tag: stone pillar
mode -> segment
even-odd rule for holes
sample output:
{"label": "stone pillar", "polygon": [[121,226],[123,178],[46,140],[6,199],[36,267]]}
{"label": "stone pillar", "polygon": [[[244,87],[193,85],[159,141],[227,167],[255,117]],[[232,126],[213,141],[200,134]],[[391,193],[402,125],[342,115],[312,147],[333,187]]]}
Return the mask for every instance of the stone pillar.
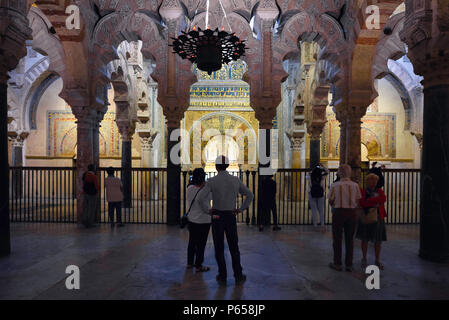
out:
{"label": "stone pillar", "polygon": [[9,214],[9,180],[8,147],[7,128],[8,124],[7,109],[7,82],[6,71],[2,74],[0,74],[0,145],[0,181],[2,181],[2,192],[0,192],[0,256],[7,255],[10,253],[10,237]]}
{"label": "stone pillar", "polygon": [[271,169],[272,153],[272,146],[271,142],[272,136],[272,129],[270,128],[259,129],[259,154],[258,159],[259,175],[266,175],[271,173],[270,167]]}
{"label": "stone pillar", "polygon": [[12,148],[12,166],[15,167],[19,167],[23,166],[23,152],[24,142],[25,140],[28,135],[28,133],[24,134],[22,134],[18,136],[13,139]]}
{"label": "stone pillar", "polygon": [[99,167],[100,169],[100,161],[99,142],[101,122],[103,120],[105,112],[101,111],[97,111],[96,120],[94,124],[93,131],[93,150],[94,162],[97,172]]}
{"label": "stone pillar", "polygon": [[346,164],[347,160],[347,151],[346,147],[347,137],[347,123],[346,119],[344,119],[340,121],[340,133],[339,152],[339,159],[340,165],[345,164]]}
{"label": "stone pillar", "polygon": [[420,207],[421,215],[419,256],[423,259],[440,262],[449,260],[449,126],[449,61],[448,57],[449,39],[449,7],[445,1],[416,1],[406,0],[406,17],[401,35],[402,40],[409,46],[408,56],[413,64],[415,72],[423,77],[424,95],[421,176],[421,198]]}
{"label": "stone pillar", "polygon": [[[23,167],[23,151],[24,141],[28,135],[28,133],[23,133],[13,138],[12,147],[12,167]],[[13,185],[11,187],[13,194],[13,198],[17,199],[22,196],[23,181],[22,183],[22,171],[15,171],[14,176],[12,181]]]}
{"label": "stone pillar", "polygon": [[[291,145],[292,159],[292,168],[295,169],[303,168],[301,156],[304,148],[304,133],[298,133],[298,136],[294,136],[290,138]],[[296,201],[300,199],[302,194],[301,191],[301,184],[300,179],[301,173],[293,173],[291,177],[293,185],[293,192],[288,192],[290,196],[287,198],[293,201]]]}
{"label": "stone pillar", "polygon": [[116,120],[119,131],[121,135],[122,141],[122,152],[121,165],[122,171],[121,176],[123,188],[123,194],[124,198],[122,203],[124,208],[132,208],[132,137],[134,133],[134,127],[129,120]]}
{"label": "stone pillar", "polygon": [[144,168],[151,168],[155,167],[155,165],[153,157],[153,143],[159,133],[156,130],[152,129],[149,131],[144,131],[138,132],[140,138],[141,144],[141,166]]}
{"label": "stone pillar", "polygon": [[302,155],[304,138],[296,137],[292,137],[291,140],[291,149],[292,155],[291,168],[293,168],[297,169],[302,168]]}
{"label": "stone pillar", "polygon": [[[157,68],[163,68],[160,72],[161,77],[158,80],[158,102],[163,107],[163,111],[167,121],[167,128],[168,132],[167,143],[167,179],[166,183],[167,197],[167,222],[170,226],[179,224],[180,217],[181,177],[181,163],[180,144],[181,134],[177,131],[180,127],[180,122],[189,105],[189,97],[190,85],[197,81],[191,71],[191,67],[190,63],[176,56],[171,48],[166,46],[163,53],[166,57],[159,59],[167,64],[159,63]],[[159,12],[164,21],[167,26],[167,39],[172,39],[178,36],[179,19],[183,14],[183,9],[178,1],[163,1],[161,6]],[[169,44],[173,41],[169,40]]]}
{"label": "stone pillar", "polygon": [[0,256],[9,255],[10,251],[9,199],[9,175],[8,152],[8,143],[7,88],[8,72],[16,67],[20,59],[26,55],[25,41],[31,37],[32,31],[29,27],[28,21],[26,17],[27,11],[26,1],[0,1],[0,100],[0,180],[2,184],[2,192],[0,192]]}
{"label": "stone pillar", "polygon": [[423,136],[422,164],[421,187],[421,221],[420,244],[420,256],[425,259],[435,261],[444,261],[449,259],[449,171],[448,173],[449,162],[449,80],[446,84],[426,87],[424,91],[424,113]]}
{"label": "stone pillar", "polygon": [[360,183],[361,175],[361,116],[357,114],[350,114],[347,120],[346,141],[346,163],[350,165],[352,169],[352,180],[356,182]]}
{"label": "stone pillar", "polygon": [[[154,168],[155,166],[153,155],[154,148],[153,143],[158,133],[155,131],[143,132],[139,132],[139,135],[141,143],[141,168]],[[146,173],[144,178],[145,184],[145,199],[158,199],[158,186],[159,178],[158,173],[151,171]]]}
{"label": "stone pillar", "polygon": [[312,124],[308,129],[309,134],[310,134],[309,157],[309,162],[310,168],[314,168],[316,166],[320,163],[321,151],[320,141],[322,132],[324,127],[324,123],[321,123],[317,124],[313,123]]}
{"label": "stone pillar", "polygon": [[181,157],[180,151],[181,135],[177,131],[180,127],[170,126],[170,122],[168,127],[167,148],[167,197],[167,223],[170,225],[175,225],[179,224],[181,212],[180,213],[181,175],[181,165],[180,161]]}
{"label": "stone pillar", "polygon": [[94,139],[93,134],[96,123],[96,111],[86,106],[77,106],[71,105],[72,111],[76,118],[77,130],[77,152],[76,167],[77,171],[76,184],[77,212],[77,220],[79,225],[82,221],[83,207],[83,185],[82,176],[86,171],[87,173],[88,165],[95,164],[94,149]]}

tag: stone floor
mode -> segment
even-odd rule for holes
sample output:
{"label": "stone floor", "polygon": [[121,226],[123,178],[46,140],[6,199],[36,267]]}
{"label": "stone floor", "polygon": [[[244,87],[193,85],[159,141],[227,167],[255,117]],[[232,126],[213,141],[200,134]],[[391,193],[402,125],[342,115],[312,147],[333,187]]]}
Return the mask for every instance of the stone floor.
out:
{"label": "stone floor", "polygon": [[[383,258],[386,268],[381,274],[380,290],[366,290],[365,277],[359,267],[352,273],[332,271],[327,265],[331,256],[331,232],[318,233],[308,226],[283,226],[282,231],[274,232],[270,230],[260,233],[255,227],[239,226],[242,263],[249,280],[244,284],[236,287],[232,278],[228,280],[227,286],[220,286],[215,282],[216,268],[210,234],[204,263],[212,267],[211,272],[196,274],[193,270],[185,270],[188,231],[162,225],[128,225],[120,229],[112,229],[106,224],[94,229],[80,229],[74,224],[47,224],[13,223],[11,227],[13,253],[8,257],[0,259],[0,299],[417,299],[449,299],[449,264],[436,264],[421,260],[418,255],[419,226],[388,226],[389,241],[384,245]],[[79,266],[81,271],[81,290],[67,290],[65,286],[65,266],[73,264]],[[358,266],[360,259],[359,242],[354,254]],[[230,255],[227,260],[230,267]]]}

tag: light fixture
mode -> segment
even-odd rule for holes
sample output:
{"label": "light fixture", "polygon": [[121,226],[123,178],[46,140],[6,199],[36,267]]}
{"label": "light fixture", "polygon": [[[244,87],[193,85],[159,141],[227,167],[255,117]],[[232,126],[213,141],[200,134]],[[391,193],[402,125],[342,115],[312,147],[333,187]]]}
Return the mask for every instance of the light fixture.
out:
{"label": "light fixture", "polygon": [[[177,38],[173,38],[173,45],[174,53],[178,54],[181,58],[186,59],[196,64],[199,69],[208,73],[209,75],[213,72],[221,69],[223,63],[228,64],[229,62],[237,60],[244,55],[246,47],[244,40],[240,40],[235,34],[226,32],[223,26],[220,32],[217,27],[215,30],[211,30],[208,25],[209,7],[209,0],[208,0],[207,5],[206,24],[207,28],[203,30],[194,26],[191,31],[187,32],[182,31],[182,34]],[[226,13],[220,0],[219,1],[227,21]],[[229,28],[230,26],[228,21]]]}

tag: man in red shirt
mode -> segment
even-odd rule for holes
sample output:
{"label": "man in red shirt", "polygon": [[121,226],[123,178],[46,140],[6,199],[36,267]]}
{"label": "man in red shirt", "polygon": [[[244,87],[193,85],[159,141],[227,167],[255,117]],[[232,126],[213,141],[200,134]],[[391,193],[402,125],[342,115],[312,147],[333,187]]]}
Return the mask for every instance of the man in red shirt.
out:
{"label": "man in red shirt", "polygon": [[99,188],[98,176],[95,173],[95,167],[92,163],[88,166],[88,170],[83,176],[83,190],[84,194],[83,199],[83,217],[82,219],[83,223],[87,228],[95,226],[95,218],[97,206],[97,195]]}

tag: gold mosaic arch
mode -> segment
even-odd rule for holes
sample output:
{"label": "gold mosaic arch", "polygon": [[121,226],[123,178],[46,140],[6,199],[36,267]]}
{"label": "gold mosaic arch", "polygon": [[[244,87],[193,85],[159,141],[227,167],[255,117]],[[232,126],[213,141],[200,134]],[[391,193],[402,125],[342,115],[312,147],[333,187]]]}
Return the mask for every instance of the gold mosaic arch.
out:
{"label": "gold mosaic arch", "polygon": [[[258,135],[258,123],[254,116],[254,112],[238,112],[216,111],[195,111],[188,114],[185,119],[185,129],[188,134],[189,140],[189,153],[190,159],[194,159],[194,155],[198,155],[203,153],[208,142],[212,139],[214,135],[205,141],[201,141],[200,145],[192,143],[194,136],[194,123],[201,123],[200,132],[202,138],[206,130],[210,129],[214,129],[217,134],[225,135],[230,137],[236,142],[239,147],[239,155],[238,162],[243,161],[244,164],[248,164],[249,160],[257,161]],[[202,159],[202,165],[206,164],[203,158]]]}

